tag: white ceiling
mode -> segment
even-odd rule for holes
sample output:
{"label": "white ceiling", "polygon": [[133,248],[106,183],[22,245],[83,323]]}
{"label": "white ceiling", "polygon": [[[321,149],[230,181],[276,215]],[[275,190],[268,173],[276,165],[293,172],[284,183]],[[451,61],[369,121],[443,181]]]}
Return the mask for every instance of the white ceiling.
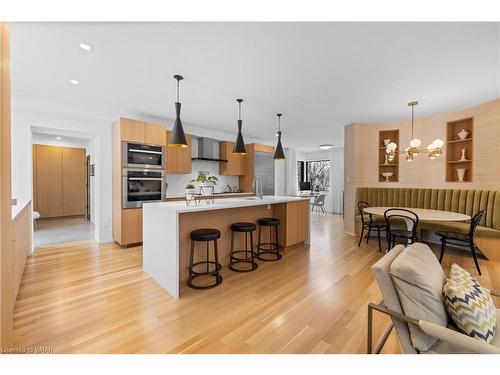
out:
{"label": "white ceiling", "polygon": [[[171,120],[174,116],[175,87],[174,74],[182,74],[186,78],[181,83],[182,120],[185,124],[236,133],[237,105],[235,98],[243,97],[243,132],[251,137],[275,143],[276,113],[282,112],[283,145],[313,151],[322,143],[343,144],[343,125],[354,122],[372,122],[403,119],[409,117],[408,100],[418,99],[420,103],[416,110],[417,117],[471,106],[499,96],[499,27],[497,23],[22,23],[11,25],[11,48],[13,103],[16,107],[116,118],[123,115],[141,116]],[[87,53],[79,48],[80,41],[92,44],[93,50]],[[71,78],[81,80],[80,86],[76,87],[69,84]]]}

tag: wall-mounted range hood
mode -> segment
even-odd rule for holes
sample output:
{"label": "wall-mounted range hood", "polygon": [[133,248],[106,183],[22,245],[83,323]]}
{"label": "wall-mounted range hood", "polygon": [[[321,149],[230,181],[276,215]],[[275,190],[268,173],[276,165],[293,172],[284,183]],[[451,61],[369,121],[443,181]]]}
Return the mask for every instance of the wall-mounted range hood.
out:
{"label": "wall-mounted range hood", "polygon": [[210,161],[217,162],[229,162],[225,159],[220,159],[216,157],[214,152],[216,145],[217,141],[213,139],[204,137],[197,138],[198,144],[198,153],[197,157],[193,157],[192,160]]}

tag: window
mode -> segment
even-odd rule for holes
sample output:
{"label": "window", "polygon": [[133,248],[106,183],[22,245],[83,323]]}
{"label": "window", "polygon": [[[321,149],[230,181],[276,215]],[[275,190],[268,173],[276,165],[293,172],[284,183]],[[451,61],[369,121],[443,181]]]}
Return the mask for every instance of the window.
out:
{"label": "window", "polygon": [[314,161],[298,161],[297,164],[298,186],[300,187],[300,182],[310,182],[311,186],[314,191],[329,191],[330,185],[330,160],[316,160]]}

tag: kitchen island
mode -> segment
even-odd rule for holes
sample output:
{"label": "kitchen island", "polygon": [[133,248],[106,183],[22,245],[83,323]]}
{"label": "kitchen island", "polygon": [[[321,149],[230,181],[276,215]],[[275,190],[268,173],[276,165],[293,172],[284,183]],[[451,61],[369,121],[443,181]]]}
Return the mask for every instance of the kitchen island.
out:
{"label": "kitchen island", "polygon": [[[187,206],[185,202],[168,202],[148,203],[143,205],[143,269],[171,295],[176,298],[180,298],[180,285],[187,279],[190,242],[190,232],[196,229],[205,228],[215,228],[221,232],[221,237],[218,241],[219,253],[219,261],[223,266],[229,264],[230,240],[230,224],[237,222],[246,221],[256,223],[259,218],[268,217],[274,217],[279,218],[281,222],[278,233],[280,246],[285,249],[297,246],[304,243],[309,244],[311,229],[309,198],[291,197],[266,196],[261,199],[257,197],[226,199],[217,200],[213,203]],[[235,241],[235,246],[239,249],[243,245],[241,235]],[[200,257],[206,252],[199,250]],[[254,234],[255,244],[258,237]]]}

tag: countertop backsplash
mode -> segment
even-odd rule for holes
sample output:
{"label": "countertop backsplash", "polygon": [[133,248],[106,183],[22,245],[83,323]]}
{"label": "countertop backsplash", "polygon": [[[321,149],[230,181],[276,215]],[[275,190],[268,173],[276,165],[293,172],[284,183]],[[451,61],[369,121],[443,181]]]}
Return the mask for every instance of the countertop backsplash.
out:
{"label": "countertop backsplash", "polygon": [[219,180],[214,190],[215,193],[224,192],[228,183],[232,189],[236,186],[239,186],[239,180],[238,176],[223,176],[219,175],[219,164],[215,162],[192,160],[192,174],[168,174],[166,175],[168,186],[166,193],[167,197],[184,196],[185,192],[185,187],[188,182],[193,179],[196,179],[199,171],[207,172],[211,175],[215,175]]}

